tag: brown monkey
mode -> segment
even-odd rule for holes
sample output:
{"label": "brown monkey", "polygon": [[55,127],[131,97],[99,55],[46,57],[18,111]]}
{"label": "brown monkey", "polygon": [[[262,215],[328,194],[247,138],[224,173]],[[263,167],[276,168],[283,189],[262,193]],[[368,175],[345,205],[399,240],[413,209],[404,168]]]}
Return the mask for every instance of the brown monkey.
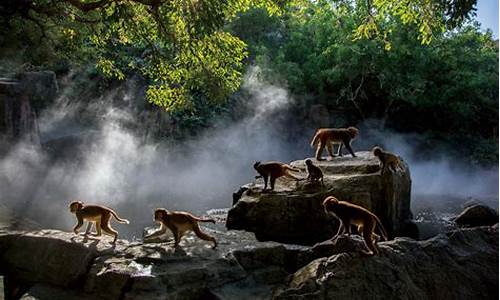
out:
{"label": "brown monkey", "polygon": [[380,238],[374,232],[378,224],[378,226],[383,240],[387,240],[387,234],[379,218],[368,210],[360,206],[344,201],[340,201],[333,196],[329,196],[324,200],[323,205],[326,213],[333,213],[340,221],[339,229],[334,238],[342,234],[347,230],[349,236],[351,232],[351,224],[358,225],[358,231],[363,237],[365,243],[365,247],[369,250],[366,254],[371,255],[378,254],[378,251],[374,244],[374,237],[377,241]]}
{"label": "brown monkey", "polygon": [[165,233],[167,228],[171,230],[174,236],[175,241],[174,248],[179,245],[180,240],[186,231],[193,231],[201,239],[214,242],[213,248],[215,249],[217,245],[216,239],[202,232],[197,222],[211,222],[215,224],[215,220],[198,218],[187,212],[173,211],[169,211],[163,208],[157,208],[154,212],[154,221],[160,223],[160,229],[144,239],[157,237]]}
{"label": "brown monkey", "polygon": [[113,236],[114,238],[112,243],[115,243],[118,236],[118,232],[112,228],[111,229],[110,223],[111,217],[114,217],[118,222],[122,223],[129,224],[129,221],[121,218],[110,208],[98,205],[85,205],[80,201],[72,201],[69,206],[70,212],[75,214],[78,222],[74,227],[73,232],[78,235],[78,229],[83,225],[84,221],[88,221],[87,229],[86,230],[85,235],[88,234],[92,226],[92,222],[95,222],[96,231],[96,235],[99,236],[101,235],[101,230],[108,234]]}
{"label": "brown monkey", "polygon": [[308,174],[308,175],[307,179],[311,181],[312,182],[319,182],[321,179],[321,184],[324,185],[323,178],[323,173],[319,167],[315,166],[311,160],[312,159],[306,159],[305,162]]}
{"label": "brown monkey", "polygon": [[373,154],[379,159],[382,165],[381,170],[382,168],[382,172],[384,172],[388,169],[392,171],[392,172],[396,172],[398,170],[402,170],[401,162],[398,156],[395,155],[389,152],[383,150],[379,147],[377,146],[372,149]]}
{"label": "brown monkey", "polygon": [[333,143],[339,144],[337,155],[342,157],[342,145],[344,145],[348,150],[353,157],[357,157],[356,156],[351,147],[351,142],[355,139],[359,132],[357,128],[353,127],[349,127],[347,128],[321,128],[317,130],[311,142],[311,147],[317,147],[316,154],[315,158],[319,161],[324,159],[321,156],[324,148],[327,147],[327,151],[332,159],[335,155],[333,153]]}
{"label": "brown monkey", "polygon": [[286,176],[296,180],[301,180],[301,178],[296,177],[289,173],[289,171],[299,172],[301,171],[288,165],[284,163],[272,161],[273,162],[260,163],[262,162],[258,161],[254,163],[254,169],[261,175],[255,177],[257,178],[262,177],[264,180],[264,192],[267,188],[267,184],[269,176],[270,179],[271,190],[274,190],[274,187],[276,179],[283,176]]}

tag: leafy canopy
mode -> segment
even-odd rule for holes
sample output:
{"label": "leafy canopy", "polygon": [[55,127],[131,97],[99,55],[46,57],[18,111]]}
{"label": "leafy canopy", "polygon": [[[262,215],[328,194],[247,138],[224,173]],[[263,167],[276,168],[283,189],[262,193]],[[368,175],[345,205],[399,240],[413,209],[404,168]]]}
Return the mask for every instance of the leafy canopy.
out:
{"label": "leafy canopy", "polygon": [[[5,0],[0,2],[0,23],[3,27],[21,34],[22,38],[31,38],[30,46],[44,44],[58,54],[74,60],[91,61],[107,76],[122,79],[133,73],[140,73],[150,81],[147,93],[148,100],[168,111],[180,111],[193,108],[193,94],[202,94],[210,102],[219,103],[225,100],[227,96],[239,88],[247,52],[245,42],[225,31],[225,26],[240,13],[252,7],[260,7],[272,14],[279,14],[285,9],[306,12],[312,2],[319,2],[332,6],[348,4],[358,8],[362,15],[352,33],[354,39],[380,39],[384,41],[386,50],[391,48],[390,36],[393,29],[382,26],[386,19],[398,18],[405,24],[415,24],[421,32],[418,36],[422,43],[429,43],[435,31],[442,31],[445,26],[459,22],[468,16],[475,2],[470,0],[349,0],[319,1],[295,0],[291,1],[269,0],[22,0]],[[39,33],[33,33],[33,27],[38,28]]]}

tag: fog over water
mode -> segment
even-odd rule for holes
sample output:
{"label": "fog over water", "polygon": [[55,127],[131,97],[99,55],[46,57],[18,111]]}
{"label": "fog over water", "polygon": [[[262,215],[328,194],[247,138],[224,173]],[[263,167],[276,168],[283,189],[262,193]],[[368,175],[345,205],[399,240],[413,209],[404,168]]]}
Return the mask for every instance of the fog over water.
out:
{"label": "fog over water", "polygon": [[[131,105],[114,106],[108,98],[116,96],[116,91],[111,91],[100,99],[77,103],[69,101],[63,91],[52,107],[41,113],[39,121],[42,142],[61,138],[71,145],[73,140],[67,136],[73,136],[78,145],[78,156],[54,161],[44,149],[21,142],[14,146],[8,154],[0,159],[0,201],[13,210],[17,216],[33,219],[42,226],[67,230],[76,222],[67,209],[68,203],[73,199],[103,204],[115,208],[120,216],[132,221],[131,225],[114,224],[124,235],[140,237],[142,228],[152,224],[152,210],[157,207],[178,210],[188,210],[201,215],[208,209],[229,207],[232,202],[232,194],[239,186],[252,180],[255,173],[252,167],[254,161],[278,160],[286,162],[314,155],[314,150],[308,146],[313,133],[304,128],[305,135],[292,141],[284,139],[282,119],[279,113],[292,106],[295,101],[284,88],[267,84],[261,80],[258,68],[254,68],[246,75],[243,88],[248,96],[245,110],[248,114],[240,120],[218,124],[185,143],[167,146],[156,142],[147,142],[140,130],[132,130],[130,125],[138,121]],[[371,149],[374,144],[382,145],[387,149],[400,155],[409,163],[413,182],[412,195],[454,195],[468,197],[493,196],[498,208],[498,166],[487,169],[473,168],[462,163],[448,160],[443,156],[417,161],[412,150],[413,136],[371,130],[368,124],[357,124],[362,129],[360,138],[352,144],[356,151]],[[86,105],[85,110],[95,115],[97,121],[90,123],[83,122],[80,114],[82,105]],[[123,88],[123,102],[132,104],[134,92],[133,85]]]}

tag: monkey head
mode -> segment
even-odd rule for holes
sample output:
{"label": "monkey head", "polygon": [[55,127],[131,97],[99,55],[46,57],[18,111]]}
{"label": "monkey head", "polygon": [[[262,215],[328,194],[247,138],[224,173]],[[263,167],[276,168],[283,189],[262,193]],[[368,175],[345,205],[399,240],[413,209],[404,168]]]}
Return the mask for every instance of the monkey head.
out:
{"label": "monkey head", "polygon": [[305,162],[306,165],[311,166],[312,164],[312,163],[311,159],[306,159]]}
{"label": "monkey head", "polygon": [[376,146],[372,149],[372,151],[375,157],[376,156],[380,156],[382,153],[382,149],[380,147]]}
{"label": "monkey head", "polygon": [[356,128],[351,126],[352,127],[348,127],[347,130],[348,131],[350,136],[351,136],[351,139],[355,139],[359,132],[360,131]]}
{"label": "monkey head", "polygon": [[260,161],[256,161],[253,166],[255,170],[261,163]]}
{"label": "monkey head", "polygon": [[162,208],[157,208],[159,209],[155,209],[154,214],[154,221],[156,222],[160,222],[165,218],[168,213],[168,211],[166,209]]}
{"label": "monkey head", "polygon": [[73,213],[74,213],[79,210],[83,207],[83,202],[81,201],[72,201],[69,205],[70,212]]}
{"label": "monkey head", "polygon": [[328,196],[323,202],[323,206],[326,213],[329,213],[333,211],[338,203],[339,203],[339,200],[336,198],[332,196]]}

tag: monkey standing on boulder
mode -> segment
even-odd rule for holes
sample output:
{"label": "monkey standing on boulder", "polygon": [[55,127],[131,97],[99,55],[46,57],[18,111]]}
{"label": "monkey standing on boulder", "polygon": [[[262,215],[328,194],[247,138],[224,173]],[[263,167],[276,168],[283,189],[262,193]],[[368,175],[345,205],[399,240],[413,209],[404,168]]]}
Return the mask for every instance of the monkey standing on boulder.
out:
{"label": "monkey standing on boulder", "polygon": [[374,233],[377,226],[377,224],[383,240],[387,240],[387,234],[381,222],[377,216],[363,207],[344,201],[340,201],[333,196],[329,196],[324,200],[323,205],[326,213],[330,213],[336,216],[340,221],[339,229],[334,238],[342,234],[347,230],[349,236],[351,232],[351,224],[358,225],[358,231],[363,237],[365,246],[368,250],[368,252],[362,252],[368,255],[378,254],[378,250],[374,244],[374,237],[377,241],[380,237]]}
{"label": "monkey standing on boulder", "polygon": [[302,179],[297,177],[289,173],[289,171],[300,172],[300,170],[292,167],[284,163],[272,161],[273,162],[260,163],[262,162],[258,161],[254,163],[254,168],[261,176],[256,176],[256,178],[262,177],[264,180],[264,192],[267,188],[267,184],[269,176],[270,179],[271,190],[274,190],[274,186],[277,178],[284,176],[291,178],[298,181]]}
{"label": "monkey standing on boulder", "polygon": [[333,144],[335,143],[339,144],[337,155],[342,157],[342,144],[346,147],[353,157],[357,157],[356,156],[351,147],[351,142],[355,139],[359,132],[358,128],[352,127],[346,128],[321,128],[317,130],[311,142],[311,147],[317,147],[315,158],[319,161],[324,160],[321,156],[324,148],[326,147],[331,159],[335,156],[333,153]]}
{"label": "monkey standing on boulder", "polygon": [[198,218],[187,212],[173,211],[169,211],[163,208],[157,208],[154,212],[154,221],[160,224],[160,229],[143,239],[146,239],[158,237],[166,232],[167,228],[171,230],[174,236],[175,242],[174,247],[178,246],[183,235],[188,231],[192,231],[201,239],[214,242],[213,250],[217,245],[216,239],[202,232],[199,226],[198,222],[211,222],[215,224],[215,220]]}
{"label": "monkey standing on boulder", "polygon": [[311,182],[319,182],[321,179],[321,184],[324,185],[323,178],[323,173],[319,167],[315,166],[311,160],[312,159],[306,159],[305,162],[308,174],[308,175],[307,179]]}
{"label": "monkey standing on boulder", "polygon": [[80,201],[74,201],[70,203],[69,208],[71,213],[74,213],[78,221],[78,223],[74,226],[73,230],[75,234],[78,234],[78,230],[83,224],[85,220],[89,222],[85,233],[86,236],[90,230],[92,226],[92,222],[95,222],[96,231],[97,231],[96,235],[99,236],[101,235],[101,230],[108,234],[114,236],[113,245],[116,241],[118,236],[118,232],[110,227],[110,221],[113,216],[118,222],[122,223],[129,224],[128,220],[120,218],[112,209],[103,206],[97,205],[85,205]]}
{"label": "monkey standing on boulder", "polygon": [[379,159],[382,165],[381,169],[383,174],[388,168],[390,171],[395,172],[398,170],[403,170],[402,166],[401,165],[401,161],[398,156],[389,152],[383,150],[379,147],[377,146],[372,149],[373,154]]}

